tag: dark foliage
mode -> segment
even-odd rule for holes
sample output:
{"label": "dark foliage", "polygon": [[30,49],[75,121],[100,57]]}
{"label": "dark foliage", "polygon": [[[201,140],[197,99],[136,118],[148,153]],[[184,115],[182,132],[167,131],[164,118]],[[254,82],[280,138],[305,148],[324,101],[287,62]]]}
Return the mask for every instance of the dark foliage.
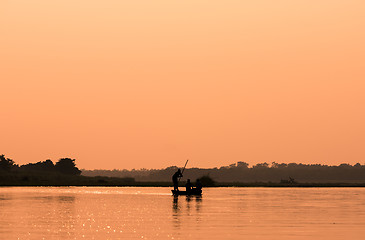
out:
{"label": "dark foliage", "polygon": [[55,172],[68,175],[80,175],[81,171],[77,168],[75,163],[75,159],[67,158],[62,158],[55,164],[50,160],[42,161],[35,163],[31,163],[24,165],[20,166],[20,171],[31,172],[36,172],[51,173]]}
{"label": "dark foliage", "polygon": [[203,176],[199,178],[200,182],[201,182],[202,186],[206,187],[210,187],[215,186],[215,182],[212,178],[207,175],[205,176]]}
{"label": "dark foliage", "polygon": [[[16,165],[12,159],[7,158],[3,155],[0,155],[0,170],[10,172],[10,171],[15,172],[35,173],[39,174],[45,174],[58,173],[68,175],[73,175],[77,176],[81,174],[81,171],[77,168],[75,163],[75,159],[67,158],[62,158],[55,164],[50,160],[42,161],[35,163],[31,163],[20,166]],[[27,177],[24,177],[23,181],[27,181]]]}
{"label": "dark foliage", "polygon": [[3,155],[0,155],[0,170],[6,171],[10,171],[11,170],[15,167],[17,167],[12,159],[7,158]]}
{"label": "dark foliage", "polygon": [[[218,168],[203,169],[199,168],[186,168],[184,174],[184,178],[196,179],[202,176],[208,176],[217,182],[222,183],[253,183],[264,182],[297,184],[298,183],[365,183],[365,166],[358,163],[354,165],[347,164],[343,164],[336,166],[332,166],[317,164],[278,163],[274,162],[271,165],[267,163],[260,163],[253,166],[249,167],[248,163],[242,162]],[[165,169],[153,169],[149,170],[145,169],[135,170],[83,170],[82,174],[86,176],[98,176],[121,177],[133,177],[137,181],[152,182],[171,181],[171,176],[177,169],[176,165]]]}
{"label": "dark foliage", "polygon": [[75,166],[75,159],[65,158],[60,159],[55,165],[51,160],[42,161],[35,163],[31,163],[20,166],[16,165],[13,160],[7,158],[3,155],[0,155],[0,186],[123,186],[136,185],[134,178],[129,177],[121,178],[99,177],[92,177],[80,176],[81,171]]}
{"label": "dark foliage", "polygon": [[55,165],[55,169],[56,171],[64,174],[73,175],[80,175],[81,173],[81,171],[77,168],[75,163],[75,159],[67,158],[61,158]]}
{"label": "dark foliage", "polygon": [[55,171],[55,167],[52,161],[51,160],[48,160],[44,161],[35,163],[31,163],[24,165],[23,165],[19,168],[24,171],[34,171],[49,172],[53,172]]}
{"label": "dark foliage", "polygon": [[[243,162],[239,162],[231,165],[218,168],[200,169],[202,168],[185,168],[183,180],[179,182],[182,187],[184,183],[184,179],[199,179],[204,186],[301,186],[305,187],[312,186],[363,186],[365,183],[365,166],[359,163],[352,165],[344,163],[337,166],[332,166],[317,164],[278,163],[274,162],[271,165],[267,163],[260,163],[250,167],[248,163]],[[80,177],[81,172],[76,166],[75,159],[67,158],[62,158],[55,164],[50,160],[42,161],[19,166],[15,164],[13,160],[0,155],[0,185],[15,185],[64,186],[71,185],[80,186],[172,186],[171,177],[179,167],[173,166],[164,169],[100,170],[83,170]]]}

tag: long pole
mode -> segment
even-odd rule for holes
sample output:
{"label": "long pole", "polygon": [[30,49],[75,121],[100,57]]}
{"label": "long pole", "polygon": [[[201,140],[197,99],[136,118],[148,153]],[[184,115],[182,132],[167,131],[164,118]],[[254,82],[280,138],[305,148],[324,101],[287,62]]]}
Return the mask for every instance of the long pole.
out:
{"label": "long pole", "polygon": [[184,171],[189,160],[187,158],[187,160],[182,171],[182,175]]}
{"label": "long pole", "polygon": [[[189,160],[187,158],[187,160],[185,164],[181,174],[183,174],[184,171]],[[179,177],[178,181],[180,181],[181,177]]]}

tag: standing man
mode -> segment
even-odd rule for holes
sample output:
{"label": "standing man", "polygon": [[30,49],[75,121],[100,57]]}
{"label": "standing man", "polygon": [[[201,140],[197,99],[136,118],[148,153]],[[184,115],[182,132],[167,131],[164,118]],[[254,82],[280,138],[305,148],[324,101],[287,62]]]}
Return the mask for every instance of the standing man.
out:
{"label": "standing man", "polygon": [[178,169],[177,172],[176,171],[172,177],[173,184],[174,186],[174,190],[178,191],[178,180],[180,177],[184,177],[183,176],[180,169]]}

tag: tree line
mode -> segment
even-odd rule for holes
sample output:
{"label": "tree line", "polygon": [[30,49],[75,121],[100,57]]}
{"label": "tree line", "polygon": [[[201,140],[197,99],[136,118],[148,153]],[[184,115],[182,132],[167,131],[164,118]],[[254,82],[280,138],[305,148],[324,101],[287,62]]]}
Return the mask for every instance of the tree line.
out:
{"label": "tree line", "polygon": [[55,163],[48,159],[48,160],[21,165],[16,164],[13,160],[2,155],[0,155],[0,186],[125,186],[136,185],[136,184],[133,178],[121,178],[99,177],[92,177],[82,176],[80,171],[76,166],[75,159],[69,158],[61,158]]}
{"label": "tree line", "polygon": [[49,159],[45,161],[40,161],[36,163],[31,163],[19,166],[19,165],[15,163],[12,159],[4,157],[6,155],[0,155],[0,171],[7,172],[27,172],[50,173],[57,173],[69,175],[80,175],[81,171],[77,168],[75,163],[75,159],[67,158],[62,158],[58,160],[55,164]]}
{"label": "tree line", "polygon": [[[224,183],[229,183],[238,182],[243,183],[262,182],[285,183],[365,183],[365,166],[358,163],[352,165],[345,163],[338,165],[306,164],[298,163],[280,163],[274,162],[270,163],[259,163],[250,167],[248,163],[244,162],[238,162],[226,166],[211,168],[187,168],[184,172],[184,179],[189,178],[194,180],[203,176],[208,176],[217,182]],[[109,170],[82,170],[82,175],[87,176],[129,177],[133,178],[137,181],[171,181],[171,177],[178,167],[173,166],[163,169],[155,169]]]}
{"label": "tree line", "polygon": [[[353,165],[345,163],[338,165],[306,164],[298,163],[281,163],[273,162],[270,164],[265,162],[250,166],[248,163],[240,161],[226,166],[211,168],[185,168],[183,181],[189,178],[193,181],[204,176],[208,177],[218,183],[255,183],[259,182],[292,184],[290,183],[365,183],[365,166],[358,163]],[[7,183],[14,181],[34,182],[37,180],[46,182],[54,180],[58,175],[79,177],[74,179],[75,183],[81,181],[81,177],[100,177],[97,179],[84,178],[83,180],[99,184],[103,184],[112,182],[116,185],[121,183],[148,182],[171,182],[171,177],[179,167],[172,166],[162,169],[102,170],[81,170],[76,167],[75,159],[67,158],[61,158],[55,164],[50,160],[40,161],[36,163],[32,163],[21,165],[16,164],[13,160],[0,154],[0,181]],[[48,176],[46,179],[40,176]]]}

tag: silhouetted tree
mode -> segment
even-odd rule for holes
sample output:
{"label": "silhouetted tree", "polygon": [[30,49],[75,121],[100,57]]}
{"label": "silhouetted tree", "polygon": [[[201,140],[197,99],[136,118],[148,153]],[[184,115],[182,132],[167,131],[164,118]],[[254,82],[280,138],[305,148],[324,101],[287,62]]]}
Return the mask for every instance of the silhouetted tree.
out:
{"label": "silhouetted tree", "polygon": [[67,158],[61,158],[55,165],[55,169],[56,171],[64,174],[73,175],[80,175],[81,173],[81,171],[76,167],[75,163],[75,159]]}
{"label": "silhouetted tree", "polygon": [[288,166],[288,168],[294,168],[298,167],[298,164],[296,163],[290,163],[286,166]]}
{"label": "silhouetted tree", "polygon": [[230,168],[235,168],[237,166],[236,163],[232,163],[234,164],[231,164],[227,167]]}
{"label": "silhouetted tree", "polygon": [[265,169],[269,167],[269,164],[265,162],[263,163],[259,163],[252,167],[258,169],[264,168]]}
{"label": "silhouetted tree", "polygon": [[27,171],[38,171],[47,172],[51,172],[55,170],[55,167],[52,161],[48,159],[49,160],[43,161],[42,161],[35,163],[31,163],[21,166],[21,169]]}
{"label": "silhouetted tree", "polygon": [[279,163],[273,162],[272,161],[271,168],[279,168]]}
{"label": "silhouetted tree", "polygon": [[4,155],[0,155],[0,170],[9,171],[14,167],[16,166],[13,160],[8,158],[7,157],[6,159]]}
{"label": "silhouetted tree", "polygon": [[356,168],[361,168],[363,166],[359,163],[357,163],[353,166]]}
{"label": "silhouetted tree", "polygon": [[249,164],[245,162],[240,161],[238,162],[237,163],[237,168],[248,168]]}
{"label": "silhouetted tree", "polygon": [[55,167],[55,166],[51,160],[47,159],[46,161],[42,162],[42,170],[47,171],[54,171]]}
{"label": "silhouetted tree", "polygon": [[200,181],[203,186],[213,186],[215,185],[215,181],[210,177],[207,175],[205,176],[203,176],[199,178]]}
{"label": "silhouetted tree", "polygon": [[349,169],[352,167],[351,165],[346,163],[343,163],[339,165],[339,168],[343,168],[346,169],[344,168]]}

